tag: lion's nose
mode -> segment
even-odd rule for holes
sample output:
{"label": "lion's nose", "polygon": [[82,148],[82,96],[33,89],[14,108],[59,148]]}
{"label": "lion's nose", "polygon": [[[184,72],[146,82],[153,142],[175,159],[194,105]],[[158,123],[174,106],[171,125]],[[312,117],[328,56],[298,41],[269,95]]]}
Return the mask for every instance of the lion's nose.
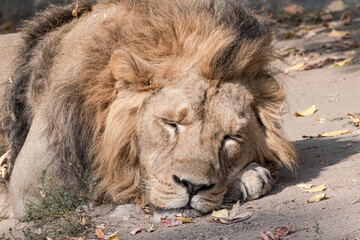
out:
{"label": "lion's nose", "polygon": [[208,190],[214,187],[214,184],[209,185],[205,184],[195,184],[185,179],[180,180],[176,175],[173,175],[173,178],[176,183],[182,186],[186,189],[190,196],[190,200],[192,196],[196,195],[199,191],[203,191]]}

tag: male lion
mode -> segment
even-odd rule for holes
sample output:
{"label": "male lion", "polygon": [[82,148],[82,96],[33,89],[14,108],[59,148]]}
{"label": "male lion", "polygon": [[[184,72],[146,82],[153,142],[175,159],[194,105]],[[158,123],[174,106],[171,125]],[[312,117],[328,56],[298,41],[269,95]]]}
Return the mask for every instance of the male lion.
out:
{"label": "male lion", "polygon": [[293,167],[296,157],[293,147],[283,136],[278,126],[279,108],[284,99],[283,90],[269,65],[275,55],[271,44],[272,34],[269,21],[255,15],[235,0],[97,0],[61,7],[53,6],[27,23],[22,33],[24,42],[18,55],[11,85],[6,92],[6,114],[4,126],[10,147],[10,155],[5,183],[1,183],[0,196],[2,215],[20,217],[24,214],[24,204],[38,192],[37,184],[42,171],[46,168],[48,176],[58,176],[62,184],[69,189],[84,189],[83,178],[88,170],[95,183],[93,199],[117,203],[133,202],[139,204],[148,204],[165,209],[190,207],[204,213],[215,209],[225,200],[229,201],[255,199],[270,191],[272,179],[269,169],[274,176],[279,166]]}

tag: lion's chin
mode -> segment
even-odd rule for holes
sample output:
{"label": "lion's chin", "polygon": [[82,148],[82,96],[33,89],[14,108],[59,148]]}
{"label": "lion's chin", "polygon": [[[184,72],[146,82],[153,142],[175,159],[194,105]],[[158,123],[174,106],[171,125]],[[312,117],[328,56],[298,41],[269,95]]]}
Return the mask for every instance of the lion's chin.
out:
{"label": "lion's chin", "polygon": [[199,217],[204,215],[206,213],[204,213],[193,208],[189,207],[185,207],[173,209],[156,209],[154,212],[154,218],[157,219],[157,218],[159,219],[164,216],[172,216],[180,214],[183,216],[185,216],[188,218],[194,218]]}

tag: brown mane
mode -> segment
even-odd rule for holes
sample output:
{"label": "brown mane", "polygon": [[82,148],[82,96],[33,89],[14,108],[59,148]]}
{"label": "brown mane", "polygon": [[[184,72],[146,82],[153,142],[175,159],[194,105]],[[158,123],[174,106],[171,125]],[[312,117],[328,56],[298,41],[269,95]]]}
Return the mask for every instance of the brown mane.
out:
{"label": "brown mane", "polygon": [[[83,6],[83,15],[77,18],[68,16],[74,6],[59,8],[54,7],[37,17],[25,27],[29,29],[23,35],[28,44],[22,50],[28,54],[21,58],[21,63],[17,69],[8,102],[9,116],[6,122],[6,128],[11,143],[12,155],[11,166],[24,141],[33,116],[32,108],[46,91],[51,92],[48,106],[50,110],[47,134],[56,158],[63,161],[63,172],[75,171],[80,178],[89,170],[97,183],[95,187],[95,198],[104,198],[115,202],[142,201],[141,188],[142,183],[137,145],[138,120],[143,106],[152,94],[172,79],[166,78],[177,72],[177,65],[183,69],[197,69],[200,75],[219,84],[224,81],[236,78],[245,78],[255,99],[254,107],[264,128],[264,139],[259,139],[259,161],[268,160],[277,165],[285,165],[291,169],[296,158],[293,148],[284,138],[276,125],[279,118],[278,110],[284,99],[283,91],[278,81],[272,76],[268,66],[274,55],[271,45],[272,34],[270,28],[270,23],[248,11],[238,1],[206,0],[197,1],[193,0],[160,1],[154,0],[137,1],[132,0],[105,0]],[[76,22],[90,21],[95,14],[102,14],[106,12],[107,21],[103,28],[89,31],[92,37],[84,41],[85,55],[77,67],[75,73],[56,83],[45,82],[49,75],[48,70],[53,64],[53,58],[59,50],[57,47]],[[122,84],[118,84],[111,72],[109,61],[112,53],[119,48],[143,59],[152,69],[139,76],[148,82],[146,88],[138,88],[128,82],[132,76],[124,75]],[[41,51],[43,62],[48,64],[44,68],[33,71],[30,56],[35,51]],[[136,62],[129,64],[124,62],[124,74],[136,67]],[[38,39],[46,34],[52,36],[39,47]],[[50,22],[54,15],[59,17],[56,23],[44,27],[44,22]],[[29,93],[35,96],[30,104],[27,97]]]}

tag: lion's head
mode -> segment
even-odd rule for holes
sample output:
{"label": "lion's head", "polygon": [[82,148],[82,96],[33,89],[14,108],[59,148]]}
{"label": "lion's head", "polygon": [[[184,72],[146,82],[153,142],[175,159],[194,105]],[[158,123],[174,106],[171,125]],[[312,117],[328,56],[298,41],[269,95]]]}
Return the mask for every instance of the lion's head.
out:
{"label": "lion's head", "polygon": [[[199,11],[177,11],[165,16],[157,15],[158,11],[171,11],[165,6],[159,6],[153,13],[155,17],[148,17],[140,28],[125,31],[127,43],[112,50],[110,56],[109,73],[116,81],[116,96],[108,111],[101,140],[95,149],[99,153],[94,161],[95,177],[98,182],[96,196],[105,196],[116,202],[122,202],[132,200],[150,203],[157,207],[169,209],[189,206],[202,212],[210,211],[221,204],[228,187],[238,172],[251,162],[263,163],[264,159],[271,161],[278,165],[285,165],[291,168],[295,157],[292,146],[284,139],[277,125],[279,114],[278,110],[284,99],[283,89],[273,76],[268,66],[274,55],[271,45],[271,32],[266,22],[258,18],[241,6],[228,3],[213,12],[208,8],[200,8],[201,4],[192,6]],[[137,32],[134,42],[144,45],[131,45],[130,35]],[[179,2],[177,7],[181,9],[189,7]],[[136,38],[141,29],[141,41]],[[223,14],[232,19],[221,19]],[[155,21],[162,22],[162,27]]]}

